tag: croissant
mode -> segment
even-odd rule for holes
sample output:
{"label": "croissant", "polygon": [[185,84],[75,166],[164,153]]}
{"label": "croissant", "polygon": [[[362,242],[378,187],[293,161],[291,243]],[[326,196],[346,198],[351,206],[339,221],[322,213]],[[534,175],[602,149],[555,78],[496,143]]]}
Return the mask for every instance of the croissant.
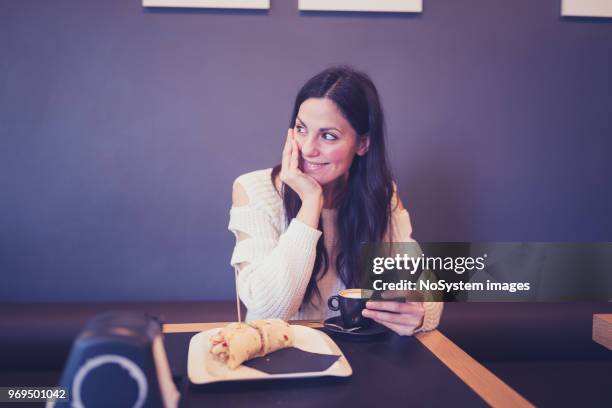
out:
{"label": "croissant", "polygon": [[226,363],[229,368],[234,369],[246,361],[252,358],[266,355],[270,353],[284,348],[293,346],[295,338],[292,327],[284,321],[279,319],[269,319],[267,320],[257,320],[247,323],[232,323],[223,328],[219,333],[211,337],[210,342],[210,352],[215,356]]}

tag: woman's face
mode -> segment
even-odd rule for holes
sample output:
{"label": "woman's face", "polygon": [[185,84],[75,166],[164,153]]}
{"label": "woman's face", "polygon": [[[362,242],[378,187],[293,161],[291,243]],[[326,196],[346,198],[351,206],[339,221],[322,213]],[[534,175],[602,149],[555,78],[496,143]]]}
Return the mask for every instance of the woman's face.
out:
{"label": "woman's face", "polygon": [[323,186],[337,180],[341,177],[346,177],[355,155],[363,155],[368,150],[368,138],[358,136],[355,131],[332,100],[325,98],[310,98],[303,102],[300,107],[297,116],[294,131],[295,138],[300,149],[300,169],[312,177]]}

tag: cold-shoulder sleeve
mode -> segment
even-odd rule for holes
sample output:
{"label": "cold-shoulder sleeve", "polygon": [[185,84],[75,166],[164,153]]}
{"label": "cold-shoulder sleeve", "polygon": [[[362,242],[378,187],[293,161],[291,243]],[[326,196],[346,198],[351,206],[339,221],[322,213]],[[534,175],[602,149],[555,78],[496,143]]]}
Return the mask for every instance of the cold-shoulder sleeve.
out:
{"label": "cold-shoulder sleeve", "polygon": [[[249,319],[274,318],[289,319],[297,312],[303,300],[304,294],[311,276],[315,258],[317,242],[321,235],[321,231],[310,227],[296,219],[292,220],[286,230],[281,233],[279,223],[270,214],[265,198],[252,185],[253,180],[246,178],[239,178],[235,181],[245,188],[250,201],[248,205],[231,208],[228,229],[234,233],[237,240],[230,262],[237,272],[237,285],[240,298],[247,308]],[[246,238],[239,240],[238,235],[240,231]],[[241,268],[240,264],[247,265]]]}

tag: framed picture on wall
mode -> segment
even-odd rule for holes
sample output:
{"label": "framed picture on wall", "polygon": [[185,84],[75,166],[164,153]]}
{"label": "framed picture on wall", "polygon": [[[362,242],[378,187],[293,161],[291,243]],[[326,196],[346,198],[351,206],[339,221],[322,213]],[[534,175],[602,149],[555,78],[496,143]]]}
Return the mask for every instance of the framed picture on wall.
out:
{"label": "framed picture on wall", "polygon": [[242,9],[270,9],[270,0],[143,0],[143,7],[170,7],[193,8],[219,8]]}
{"label": "framed picture on wall", "polygon": [[598,17],[612,17],[612,0],[562,0],[561,16]]}
{"label": "framed picture on wall", "polygon": [[423,0],[299,0],[298,5],[299,10],[304,11],[346,11],[369,12],[409,12],[411,13],[422,12],[423,6]]}

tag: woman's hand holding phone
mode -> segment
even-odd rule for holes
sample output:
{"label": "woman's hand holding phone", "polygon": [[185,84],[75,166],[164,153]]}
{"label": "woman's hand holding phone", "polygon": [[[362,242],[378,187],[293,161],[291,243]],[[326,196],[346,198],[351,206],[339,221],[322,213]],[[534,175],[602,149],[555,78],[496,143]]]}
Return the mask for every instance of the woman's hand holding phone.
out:
{"label": "woman's hand holding phone", "polygon": [[363,316],[370,318],[394,331],[400,335],[413,335],[415,331],[422,326],[425,314],[425,310],[422,302],[406,302],[406,303],[391,301],[367,301],[366,308],[362,312]]}

